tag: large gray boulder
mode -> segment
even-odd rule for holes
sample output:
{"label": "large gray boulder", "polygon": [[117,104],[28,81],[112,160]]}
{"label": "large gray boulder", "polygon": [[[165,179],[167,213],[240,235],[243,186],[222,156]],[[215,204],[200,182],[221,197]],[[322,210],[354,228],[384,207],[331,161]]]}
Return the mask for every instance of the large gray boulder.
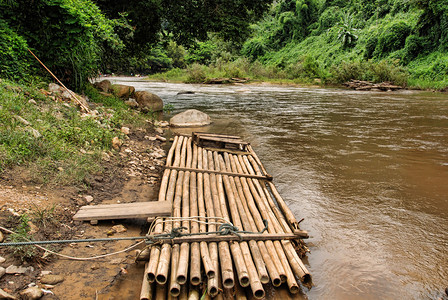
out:
{"label": "large gray boulder", "polygon": [[200,111],[194,109],[190,109],[190,110],[185,111],[174,116],[170,119],[170,125],[174,127],[196,127],[210,125],[211,121],[210,117],[206,114]]}
{"label": "large gray boulder", "polygon": [[135,92],[134,97],[138,104],[141,109],[146,110],[153,112],[162,111],[163,109],[163,100],[158,96],[149,92],[145,91],[139,91]]}

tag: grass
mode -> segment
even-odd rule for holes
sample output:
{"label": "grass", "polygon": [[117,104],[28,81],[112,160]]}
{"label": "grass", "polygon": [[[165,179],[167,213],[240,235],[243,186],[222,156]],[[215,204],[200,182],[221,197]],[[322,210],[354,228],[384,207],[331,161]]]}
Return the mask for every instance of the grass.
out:
{"label": "grass", "polygon": [[[89,174],[102,172],[102,153],[106,151],[112,151],[111,145],[112,137],[124,137],[120,130],[123,125],[130,126],[142,126],[149,117],[127,107],[122,100],[112,97],[105,97],[92,88],[87,88],[86,93],[90,100],[98,103],[96,116],[80,114],[77,108],[72,105],[66,105],[45,95],[35,86],[19,85],[6,80],[0,80],[0,173],[16,166],[26,166],[30,171],[30,178],[36,182],[67,185],[72,184],[85,184],[85,179]],[[36,136],[37,131],[41,136]]]}

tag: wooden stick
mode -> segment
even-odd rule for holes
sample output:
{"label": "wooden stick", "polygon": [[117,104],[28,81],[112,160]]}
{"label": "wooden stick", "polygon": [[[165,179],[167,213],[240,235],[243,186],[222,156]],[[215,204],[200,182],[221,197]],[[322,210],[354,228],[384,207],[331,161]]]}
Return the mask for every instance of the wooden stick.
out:
{"label": "wooden stick", "polygon": [[[149,261],[145,269],[145,272],[147,279],[150,283],[154,282],[156,278],[156,274],[160,256],[161,249],[162,248],[158,245],[151,247]],[[153,233],[150,234],[158,234],[162,232],[162,220],[158,219],[156,222]]]}
{"label": "wooden stick", "polygon": [[90,112],[90,109],[86,106],[76,97],[74,93],[70,90],[53,74],[39,58],[29,49],[27,49],[42,66],[51,74],[53,78],[55,78],[60,85],[70,94],[75,101],[76,102],[87,112]]}
{"label": "wooden stick", "polygon": [[[195,168],[182,167],[166,166],[165,169],[175,170],[182,171],[186,171],[202,173],[218,174],[232,176],[240,177],[253,178],[257,179],[262,180],[272,181],[273,178],[268,176],[261,175],[241,174],[230,172],[226,172],[214,170],[206,170]],[[215,153],[216,155],[216,152],[212,152]]]}
{"label": "wooden stick", "polygon": [[[140,300],[151,300],[152,298],[152,294],[154,286],[153,284],[149,282],[147,277],[146,274],[144,274],[142,284],[141,292],[140,296]],[[146,263],[145,268],[145,270],[148,266],[148,263]]]}

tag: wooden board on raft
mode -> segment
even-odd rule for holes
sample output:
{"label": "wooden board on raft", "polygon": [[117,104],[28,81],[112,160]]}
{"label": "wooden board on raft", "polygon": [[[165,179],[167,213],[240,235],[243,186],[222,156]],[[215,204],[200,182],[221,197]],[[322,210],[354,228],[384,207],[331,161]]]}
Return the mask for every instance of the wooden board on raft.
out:
{"label": "wooden board on raft", "polygon": [[73,218],[76,221],[86,221],[109,220],[117,219],[140,218],[159,217],[157,216],[165,217],[171,215],[172,203],[165,201],[154,201],[152,202],[141,202],[129,203],[83,206],[80,209]]}

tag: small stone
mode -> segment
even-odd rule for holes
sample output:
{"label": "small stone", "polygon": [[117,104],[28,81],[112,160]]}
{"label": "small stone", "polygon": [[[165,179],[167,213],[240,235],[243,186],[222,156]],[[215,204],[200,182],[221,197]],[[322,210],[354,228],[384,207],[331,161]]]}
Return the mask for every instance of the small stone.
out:
{"label": "small stone", "polygon": [[7,274],[6,273],[6,269],[2,267],[0,267],[0,278],[4,276],[3,275]]}
{"label": "small stone", "polygon": [[48,284],[53,285],[61,282],[65,280],[64,279],[63,276],[59,275],[54,275],[50,274],[48,275],[42,276],[41,281],[42,284]]}
{"label": "small stone", "polygon": [[156,129],[155,127],[155,131],[160,134],[163,134],[164,132],[162,128],[157,127]]}
{"label": "small stone", "polygon": [[33,99],[31,99],[27,102],[30,104],[38,105],[37,104],[37,102]]}
{"label": "small stone", "polygon": [[65,170],[61,167],[56,168],[59,170],[57,171],[63,172]]}
{"label": "small stone", "polygon": [[32,266],[28,267],[19,266],[11,265],[6,268],[6,273],[9,274],[24,274],[29,271],[31,272],[35,270],[34,269]]}
{"label": "small stone", "polygon": [[55,287],[54,285],[45,284],[42,286],[46,289],[51,289]]}
{"label": "small stone", "polygon": [[5,291],[2,289],[0,289],[0,299],[17,299],[17,298],[9,294]]}
{"label": "small stone", "polygon": [[0,230],[0,243],[4,241],[4,236],[2,232]]}
{"label": "small stone", "polygon": [[99,269],[99,266],[95,264],[93,266],[92,264],[90,268],[92,269],[90,270],[95,270]]}
{"label": "small stone", "polygon": [[111,228],[111,230],[112,230],[117,233],[127,232],[125,231],[127,231],[126,227],[120,224],[118,225],[116,225]]}
{"label": "small stone", "polygon": [[52,271],[43,270],[42,272],[41,270],[41,276],[43,276],[48,275],[52,273]]}
{"label": "small stone", "polygon": [[43,294],[42,290],[38,287],[34,286],[35,287],[30,287],[20,293],[21,297],[28,300],[33,300],[40,299],[43,295]]}
{"label": "small stone", "polygon": [[125,149],[124,152],[130,154],[133,152],[131,149]]}
{"label": "small stone", "polygon": [[114,137],[112,140],[112,147],[117,150],[119,150],[120,146],[121,148],[122,143],[118,137]]}
{"label": "small stone", "polygon": [[156,135],[156,139],[162,142],[166,142],[166,138],[158,135]]}
{"label": "small stone", "polygon": [[130,99],[124,102],[124,103],[129,106],[135,108],[139,106],[138,102],[133,98],[128,98]]}
{"label": "small stone", "polygon": [[110,161],[110,155],[106,152],[102,152],[102,159],[106,161]]}
{"label": "small stone", "polygon": [[168,127],[169,126],[169,122],[165,121],[160,121],[158,124],[159,127]]}
{"label": "small stone", "polygon": [[144,138],[151,141],[154,141],[158,138],[150,136],[149,136],[145,136]]}
{"label": "small stone", "polygon": [[84,197],[85,201],[89,203],[93,202],[94,198],[93,200],[93,196],[87,195],[85,196]]}
{"label": "small stone", "polygon": [[0,263],[4,263],[6,260],[4,257],[0,257]]}
{"label": "small stone", "polygon": [[121,130],[121,132],[127,135],[130,133],[130,129],[127,127],[122,127]]}

